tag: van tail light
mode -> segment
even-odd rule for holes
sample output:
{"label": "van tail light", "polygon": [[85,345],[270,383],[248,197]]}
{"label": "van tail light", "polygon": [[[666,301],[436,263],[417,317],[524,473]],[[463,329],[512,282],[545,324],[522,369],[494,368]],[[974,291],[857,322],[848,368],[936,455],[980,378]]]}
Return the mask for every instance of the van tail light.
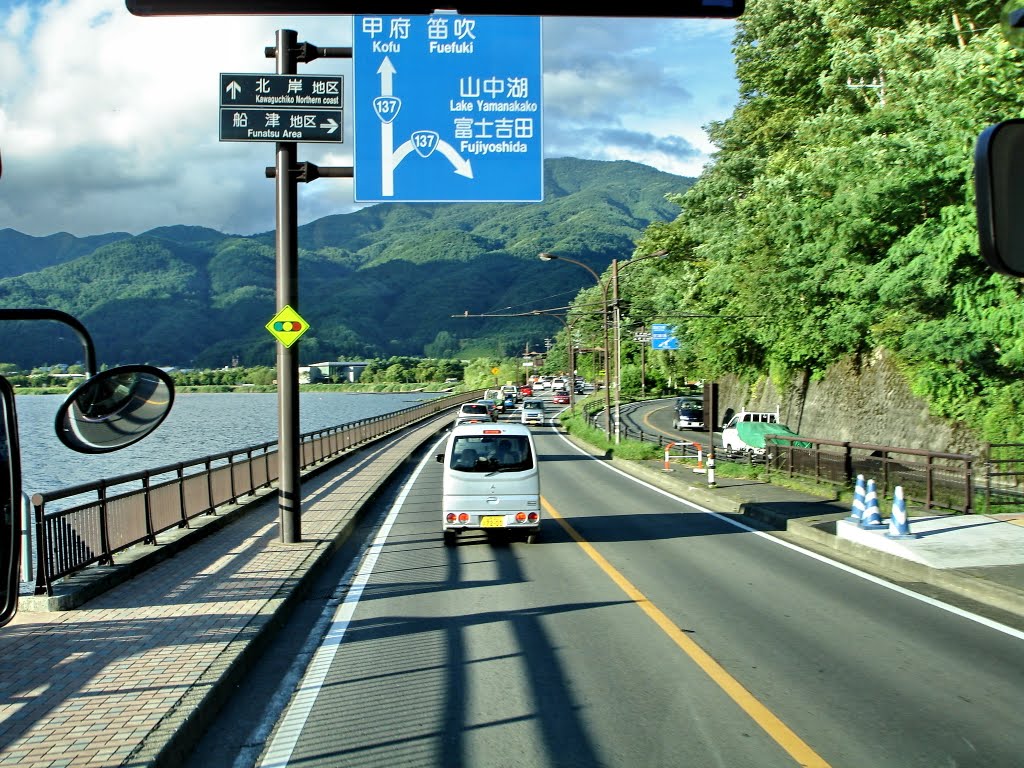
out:
{"label": "van tail light", "polygon": [[520,523],[526,522],[527,516],[525,512],[518,512],[515,516],[516,521]]}
{"label": "van tail light", "polygon": [[456,520],[456,515],[453,513],[448,513],[446,516],[446,522],[450,523],[454,523]]}
{"label": "van tail light", "polygon": [[470,518],[468,513],[463,512],[458,515],[458,522],[463,523],[468,523]]}
{"label": "van tail light", "polygon": [[529,522],[539,522],[539,512],[530,512],[528,516]]}

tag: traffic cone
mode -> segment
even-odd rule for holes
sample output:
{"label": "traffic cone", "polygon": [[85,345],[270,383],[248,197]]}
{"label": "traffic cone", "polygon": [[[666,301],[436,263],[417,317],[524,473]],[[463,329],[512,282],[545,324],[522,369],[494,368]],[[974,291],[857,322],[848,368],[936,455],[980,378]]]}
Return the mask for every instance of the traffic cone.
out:
{"label": "traffic cone", "polygon": [[888,531],[887,530],[886,537],[892,539],[912,539],[917,538],[917,535],[910,532],[906,509],[906,505],[902,486],[897,486],[894,490],[894,496]]}
{"label": "traffic cone", "polygon": [[873,479],[868,479],[867,484],[865,502],[865,511],[864,516],[860,524],[860,528],[871,529],[885,527],[881,520],[875,482]]}
{"label": "traffic cone", "polygon": [[863,518],[865,510],[865,478],[862,473],[857,475],[853,501],[850,516],[846,519],[850,522],[860,523]]}

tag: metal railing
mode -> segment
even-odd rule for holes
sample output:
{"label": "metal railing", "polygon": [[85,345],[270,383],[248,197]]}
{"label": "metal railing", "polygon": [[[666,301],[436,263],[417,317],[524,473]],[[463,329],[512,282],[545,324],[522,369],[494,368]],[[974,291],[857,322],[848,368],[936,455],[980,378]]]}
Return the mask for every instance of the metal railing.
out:
{"label": "metal railing", "polygon": [[[875,480],[879,500],[891,499],[896,486],[902,486],[907,501],[927,509],[943,509],[967,514],[974,512],[976,482],[973,474],[978,457],[970,455],[781,435],[766,435],[766,443],[771,442],[771,449],[763,456],[748,454],[732,454],[716,449],[716,462],[735,461],[763,464],[768,475],[775,472],[845,488],[853,488],[858,473]],[[997,503],[1024,506],[1024,494],[1007,489],[1005,482],[994,486],[991,477],[1013,477],[1016,484],[1024,480],[1024,444],[1006,444],[989,448],[987,462],[986,509]],[[657,433],[647,433],[622,423],[619,430],[624,439],[655,443],[662,448],[678,440]],[[601,403],[591,401],[582,404],[583,412],[589,424],[598,430],[603,407]],[[1003,472],[994,471],[991,467],[1001,467]],[[1005,449],[1002,454],[992,448]],[[629,405],[636,407],[642,403],[636,402]],[[1016,449],[1011,455],[1005,452]]]}
{"label": "metal railing", "polygon": [[[645,401],[636,401],[620,405],[620,413],[619,432],[621,439],[653,443],[663,448],[670,443],[678,442],[678,438],[670,437],[658,432],[646,432],[642,430],[633,428],[621,420],[622,416],[640,406]],[[595,400],[583,401],[579,406],[588,425],[595,429],[603,431],[603,420],[604,404]]]}
{"label": "metal railing", "polygon": [[895,487],[902,487],[906,501],[927,509],[943,509],[968,514],[974,512],[974,486],[973,467],[978,458],[973,455],[936,452],[921,449],[903,448],[784,435],[766,435],[765,469],[768,475],[774,472],[850,488],[859,475],[875,480],[878,499],[892,498]]}
{"label": "metal railing", "polygon": [[[113,564],[114,555],[137,545],[155,544],[157,535],[172,529],[188,527],[194,518],[215,513],[217,509],[270,486],[278,479],[277,441],[244,448],[31,496],[35,534],[36,594],[52,595],[54,582],[91,566]],[[441,398],[398,411],[300,435],[301,470],[338,458],[369,442],[480,397],[480,390]],[[46,503],[83,496],[89,498],[61,511],[47,511]]]}
{"label": "metal railing", "polygon": [[1021,486],[1024,485],[1024,443],[987,443],[984,452],[984,500],[986,511],[1020,511],[1024,506],[1024,491]]}

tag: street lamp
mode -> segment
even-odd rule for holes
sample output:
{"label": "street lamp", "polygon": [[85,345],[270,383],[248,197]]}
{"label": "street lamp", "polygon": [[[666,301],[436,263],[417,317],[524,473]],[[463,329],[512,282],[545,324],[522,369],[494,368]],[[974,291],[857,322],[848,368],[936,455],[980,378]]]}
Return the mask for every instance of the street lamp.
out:
{"label": "street lamp", "polygon": [[619,289],[618,276],[619,272],[636,263],[650,258],[663,258],[668,252],[665,248],[650,254],[634,257],[620,268],[617,259],[612,260],[612,278],[615,340],[616,372],[615,401],[615,415],[614,419],[615,429],[614,441],[617,445],[620,441],[621,426],[620,417],[621,397],[620,393],[621,387],[621,312],[619,302]]}
{"label": "street lamp", "polygon": [[[612,432],[611,427],[610,374],[608,304],[608,286],[590,266],[580,261],[546,252],[542,252],[537,256],[543,261],[559,260],[574,264],[584,269],[592,276],[602,292],[602,320],[604,347],[604,398],[605,402],[604,417],[606,438],[611,440]],[[575,372],[571,372],[573,388],[575,387]]]}

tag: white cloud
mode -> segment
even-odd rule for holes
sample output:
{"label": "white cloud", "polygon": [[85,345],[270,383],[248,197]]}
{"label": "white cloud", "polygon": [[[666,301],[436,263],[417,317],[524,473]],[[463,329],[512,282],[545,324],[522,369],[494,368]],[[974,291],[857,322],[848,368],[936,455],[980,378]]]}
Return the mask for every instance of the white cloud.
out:
{"label": "white cloud", "polygon": [[[0,181],[0,225],[38,236],[63,231],[81,235],[118,231],[138,232],[168,224],[202,225],[241,235],[274,229],[274,183],[263,170],[274,163],[274,144],[218,141],[219,76],[221,72],[274,72],[274,61],[263,54],[279,29],[295,29],[300,40],[323,46],[351,45],[350,17],[134,17],[120,0],[57,0],[47,3],[11,4],[0,1],[0,153],[4,175]],[[544,69],[545,156],[633,160],[684,175],[698,175],[710,148],[700,126],[727,116],[735,97],[730,52],[731,21],[546,18],[543,25]],[[300,144],[299,157],[321,165],[351,165],[351,61],[325,58],[300,68],[301,73],[342,73],[347,91],[345,145]],[[299,186],[300,221],[353,209],[351,180],[329,179]]]}

